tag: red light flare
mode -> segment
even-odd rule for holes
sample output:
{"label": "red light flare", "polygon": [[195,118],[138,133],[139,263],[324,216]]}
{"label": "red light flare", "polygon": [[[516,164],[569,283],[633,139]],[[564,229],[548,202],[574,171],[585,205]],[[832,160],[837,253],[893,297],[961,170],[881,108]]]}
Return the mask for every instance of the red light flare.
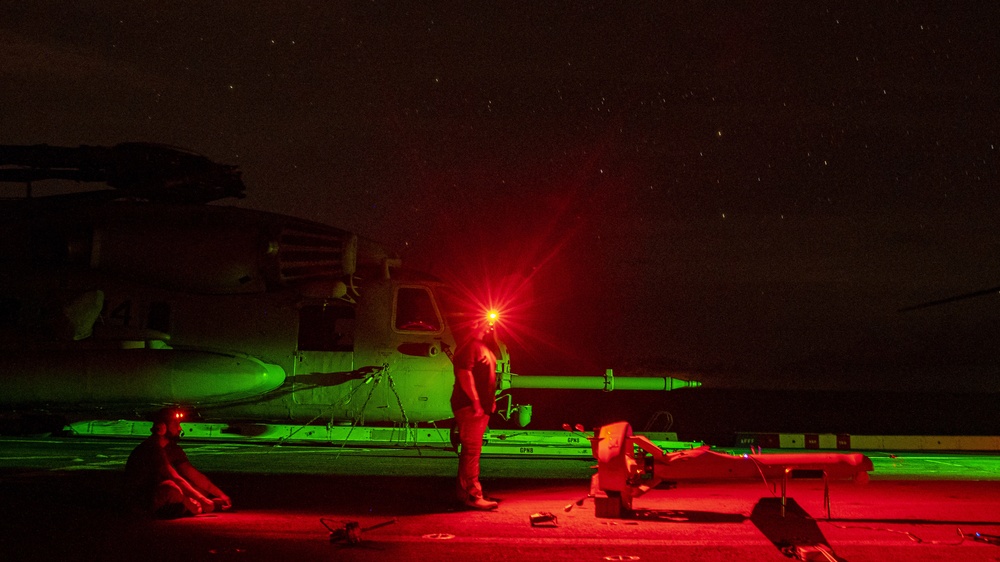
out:
{"label": "red light flare", "polygon": [[[467,270],[460,273],[453,269],[443,276],[456,293],[450,303],[449,322],[460,342],[476,321],[489,320],[489,313],[496,312],[497,337],[507,344],[533,354],[549,353],[553,351],[570,356],[574,351],[564,349],[545,331],[537,327],[549,323],[538,317],[540,312],[552,310],[554,304],[567,298],[567,293],[549,290],[544,296],[538,294],[536,287],[540,285],[566,288],[573,283],[571,279],[554,279],[555,276],[564,277],[562,265],[553,265],[575,234],[575,229],[562,230],[557,241],[551,242],[552,236],[534,237],[530,248],[519,246],[517,257],[505,256],[503,251],[489,253],[492,259],[480,259],[478,265],[465,264]],[[506,253],[511,253],[515,250],[509,247]],[[541,283],[540,277],[548,277]]]}
{"label": "red light flare", "polygon": [[453,283],[452,285],[459,293],[450,307],[450,323],[458,338],[462,339],[477,322],[487,321],[497,329],[502,339],[506,337],[518,338],[517,334],[529,329],[528,310],[531,304],[530,291],[527,279],[517,279],[506,277],[494,282],[487,277],[485,282],[478,286],[472,286],[466,283]]}
{"label": "red light flare", "polygon": [[[492,307],[500,311],[499,334],[519,361],[545,363],[545,371],[601,367],[594,363],[603,333],[616,318],[608,318],[610,280],[609,261],[611,233],[617,236],[630,225],[628,187],[640,183],[609,149],[614,138],[602,138],[593,146],[563,154],[554,176],[550,160],[543,169],[525,168],[519,181],[499,182],[486,169],[464,169],[462,185],[478,185],[479,189],[457,191],[447,209],[438,214],[426,238],[434,240],[434,253],[423,256],[425,263],[410,263],[434,274],[458,290],[448,320],[460,341],[472,318],[479,318]],[[442,178],[431,185],[454,183],[455,178]]]}

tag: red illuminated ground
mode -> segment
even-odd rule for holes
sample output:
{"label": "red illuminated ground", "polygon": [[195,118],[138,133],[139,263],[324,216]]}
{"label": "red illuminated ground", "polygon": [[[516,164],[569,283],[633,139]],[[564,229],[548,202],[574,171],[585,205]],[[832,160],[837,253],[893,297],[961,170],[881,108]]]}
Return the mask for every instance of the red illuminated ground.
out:
{"label": "red illuminated ground", "polygon": [[[791,481],[786,518],[780,517],[780,487],[759,482],[682,484],[678,489],[657,489],[636,501],[637,518],[626,520],[597,519],[591,499],[575,505],[587,492],[587,460],[484,459],[486,491],[502,500],[500,511],[487,513],[460,511],[450,500],[454,457],[440,456],[395,458],[316,448],[263,448],[258,445],[186,444],[192,458],[235,498],[236,511],[175,521],[140,521],[117,510],[117,484],[132,441],[6,441],[0,451],[0,491],[7,507],[1,519],[3,560],[606,560],[778,560],[824,548],[847,560],[996,560],[1000,547],[972,539],[973,533],[1000,534],[1000,461],[991,455],[872,454],[877,469],[870,484],[831,483],[832,519],[825,519],[821,481]],[[337,529],[352,520],[365,527],[391,521],[388,525],[363,533],[361,544],[330,543],[328,526]],[[555,526],[531,526],[530,516],[548,512],[556,517]],[[388,475],[358,475],[364,470]]]}

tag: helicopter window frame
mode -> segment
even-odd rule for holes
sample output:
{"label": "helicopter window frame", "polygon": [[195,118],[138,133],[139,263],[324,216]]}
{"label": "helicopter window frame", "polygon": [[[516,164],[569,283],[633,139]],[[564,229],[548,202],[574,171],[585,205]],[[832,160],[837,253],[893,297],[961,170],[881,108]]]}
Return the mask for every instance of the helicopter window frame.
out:
{"label": "helicopter window frame", "polygon": [[[433,291],[427,285],[411,284],[396,286],[393,296],[391,325],[394,331],[399,333],[436,335],[443,333],[445,326],[442,314]],[[417,304],[413,311],[415,313],[404,319],[399,318],[401,295],[402,291],[415,291],[426,296],[427,302]],[[424,315],[432,312],[434,325],[428,324]],[[412,323],[427,326],[419,328],[406,328],[402,327]],[[426,308],[427,304],[431,305]]]}

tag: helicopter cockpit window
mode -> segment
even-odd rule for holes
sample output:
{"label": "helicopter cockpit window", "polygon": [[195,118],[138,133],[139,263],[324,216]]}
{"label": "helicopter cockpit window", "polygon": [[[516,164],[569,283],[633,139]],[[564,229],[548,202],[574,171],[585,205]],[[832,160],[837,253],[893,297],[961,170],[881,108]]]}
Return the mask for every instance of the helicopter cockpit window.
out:
{"label": "helicopter cockpit window", "polygon": [[395,319],[395,328],[404,331],[438,332],[441,328],[442,324],[430,293],[426,288],[412,287],[403,287],[398,290],[396,302]]}
{"label": "helicopter cockpit window", "polygon": [[353,308],[344,306],[325,306],[315,305],[302,307],[299,314],[299,324],[298,347],[299,351],[323,351],[352,352],[354,348],[354,338],[355,312]]}

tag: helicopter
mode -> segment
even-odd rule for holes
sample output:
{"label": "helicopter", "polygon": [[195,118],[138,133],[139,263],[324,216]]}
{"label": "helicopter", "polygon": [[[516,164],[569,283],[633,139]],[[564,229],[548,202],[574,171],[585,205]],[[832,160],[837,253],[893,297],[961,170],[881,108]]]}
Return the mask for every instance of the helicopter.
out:
{"label": "helicopter", "polygon": [[[0,181],[24,183],[25,196],[0,201],[0,374],[0,409],[9,412],[44,412],[104,419],[141,416],[164,406],[195,408],[201,419],[239,422],[397,424],[434,423],[452,418],[449,400],[454,380],[451,356],[457,345],[456,328],[461,322],[498,313],[467,302],[451,287],[428,274],[403,268],[401,260],[376,242],[343,229],[290,216],[214,203],[246,195],[239,169],[175,147],[145,143],[124,143],[108,147],[0,146]],[[498,395],[506,399],[500,415],[523,426],[530,423],[531,406],[515,404],[506,392],[513,388],[570,388],[661,390],[699,386],[698,381],[667,377],[614,377],[611,370],[596,376],[528,376],[511,373],[507,347],[498,340]],[[38,181],[104,182],[110,189],[40,196],[34,193]]]}

